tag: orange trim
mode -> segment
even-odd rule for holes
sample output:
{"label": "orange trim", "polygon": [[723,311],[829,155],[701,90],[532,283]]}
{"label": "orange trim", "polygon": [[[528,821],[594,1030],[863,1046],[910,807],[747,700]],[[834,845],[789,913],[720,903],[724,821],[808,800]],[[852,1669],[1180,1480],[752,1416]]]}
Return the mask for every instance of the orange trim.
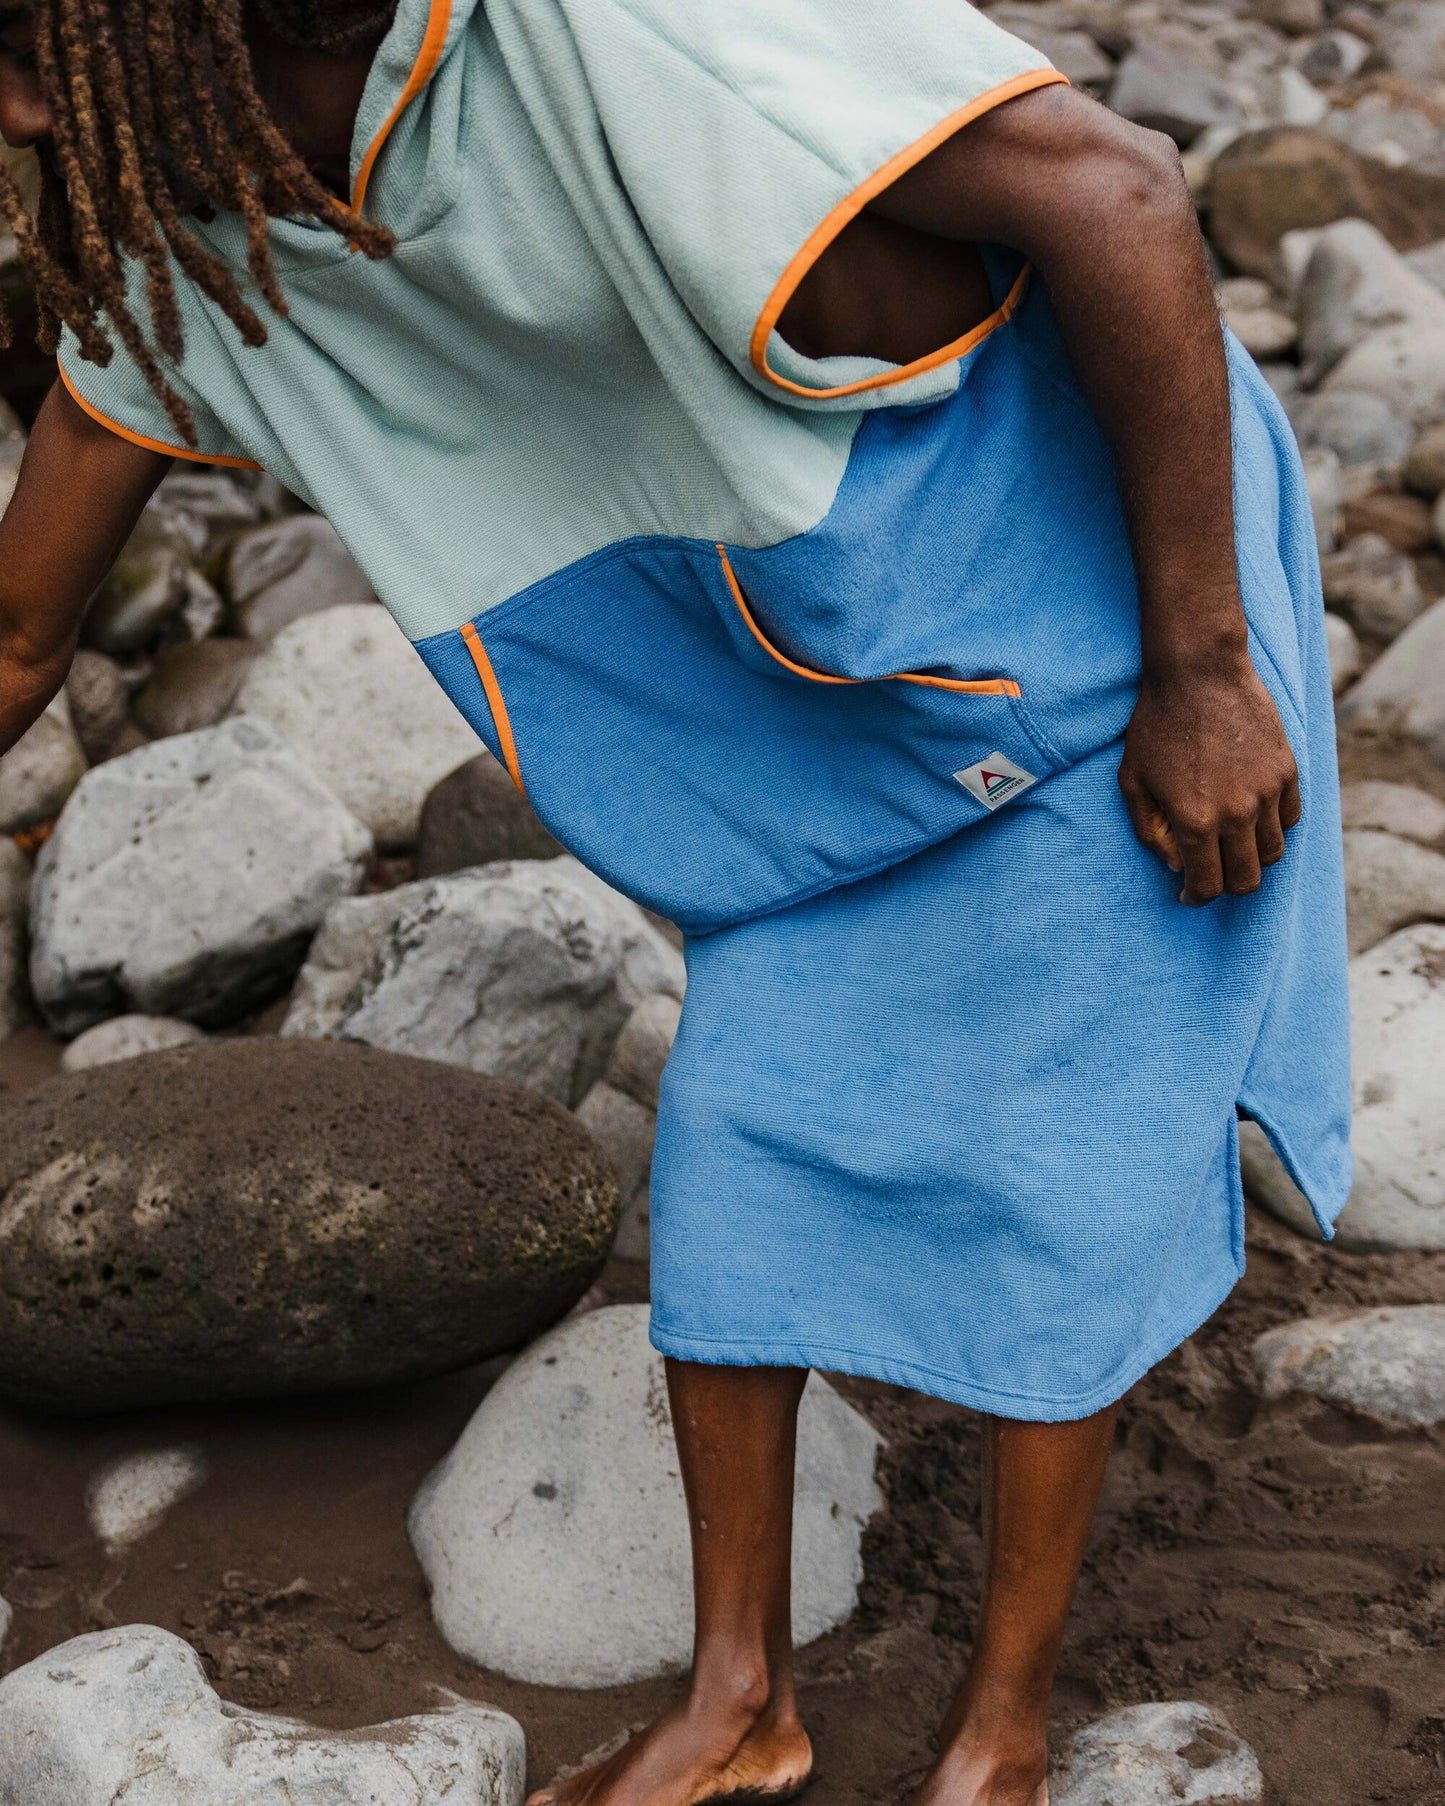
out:
{"label": "orange trim", "polygon": [[450,22],[451,0],[431,0],[427,24],[418,55],[401,93],[391,111],[369,145],[359,166],[351,197],[351,211],[360,215],[376,160],[400,117],[431,79],[438,65]]}
{"label": "orange trim", "polygon": [[182,446],[174,446],[139,433],[113,420],[82,395],[57,358],[57,367],[61,380],[71,397],[86,414],[122,438],[146,450],[195,462],[256,470],[264,467],[253,460],[232,456],[210,454]]}
{"label": "orange trim", "polygon": [[782,389],[810,399],[834,399],[896,385],[962,357],[1008,319],[1016,306],[1029,270],[1026,265],[1000,308],[961,338],[920,359],[894,370],[828,389],[813,389],[776,374],[767,364],[768,343],[788,302],[818,258],[865,206],[969,122],[1010,99],[1045,86],[1067,82],[1067,77],[1055,69],[1036,69],[1001,83],[939,122],[929,132],[889,160],[827,215],[788,264],[760,312],[750,343],[750,362],[757,372]]}
{"label": "orange trim", "polygon": [[717,549],[725,578],[734,602],[750,632],[766,653],[795,675],[817,682],[841,685],[882,681],[903,681],[965,694],[1021,696],[1021,689],[1015,680],[1003,678],[971,680],[949,679],[918,673],[899,672],[877,679],[859,680],[822,672],[797,664],[774,647],[760,629],[748,606],[725,546],[719,543]]}
{"label": "orange trim", "polygon": [[525,798],[526,794],[506,704],[492,664],[473,623],[468,621],[458,629],[469,652],[482,684],[497,732],[506,768],[518,792]]}

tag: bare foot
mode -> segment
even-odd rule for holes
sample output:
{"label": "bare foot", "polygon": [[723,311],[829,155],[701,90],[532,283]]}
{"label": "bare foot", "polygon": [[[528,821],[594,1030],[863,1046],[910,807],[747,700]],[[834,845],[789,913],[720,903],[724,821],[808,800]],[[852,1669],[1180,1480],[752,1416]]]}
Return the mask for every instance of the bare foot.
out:
{"label": "bare foot", "polygon": [[1046,1752],[1043,1747],[1004,1755],[997,1752],[968,1751],[954,1746],[944,1752],[918,1789],[911,1806],[1050,1806],[1046,1772]]}
{"label": "bare foot", "polygon": [[812,1744],[792,1708],[721,1705],[688,1698],[606,1760],[532,1793],[525,1806],[697,1806],[738,1794],[750,1800],[781,1801],[796,1797],[812,1776]]}

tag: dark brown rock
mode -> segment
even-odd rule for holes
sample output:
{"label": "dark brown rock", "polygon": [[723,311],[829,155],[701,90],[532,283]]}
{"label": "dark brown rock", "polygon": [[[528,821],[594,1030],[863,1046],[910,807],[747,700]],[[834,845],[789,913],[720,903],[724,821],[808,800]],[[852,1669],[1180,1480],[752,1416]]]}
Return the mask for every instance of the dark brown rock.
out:
{"label": "dark brown rock", "polygon": [[1377,534],[1397,552],[1417,554],[1429,548],[1434,538],[1430,508],[1416,495],[1374,491],[1345,504],[1341,514],[1338,531],[1341,539],[1347,542],[1367,533]]}
{"label": "dark brown rock", "polygon": [[241,639],[219,638],[171,646],[161,653],[153,673],[135,700],[134,714],[142,729],[156,739],[215,725],[226,715],[255,656],[255,647]]}
{"label": "dark brown rock", "polygon": [[502,860],[552,858],[562,854],[566,849],[547,832],[524,797],[518,792],[504,767],[487,751],[452,771],[431,789],[422,808],[417,859],[417,877],[432,877]]}
{"label": "dark brown rock", "polygon": [[0,1107],[0,1395],[29,1406],[73,1411],[350,1389],[442,1372],[518,1346],[566,1313],[601,1270],[617,1224],[617,1183],[605,1159],[571,1114],[542,1095],[461,1069],[348,1043],[242,1037],[168,1050],[58,1078]]}
{"label": "dark brown rock", "polygon": [[96,650],[82,648],[75,653],[65,686],[74,730],[88,761],[93,765],[109,757],[127,721],[128,693],[117,662]]}

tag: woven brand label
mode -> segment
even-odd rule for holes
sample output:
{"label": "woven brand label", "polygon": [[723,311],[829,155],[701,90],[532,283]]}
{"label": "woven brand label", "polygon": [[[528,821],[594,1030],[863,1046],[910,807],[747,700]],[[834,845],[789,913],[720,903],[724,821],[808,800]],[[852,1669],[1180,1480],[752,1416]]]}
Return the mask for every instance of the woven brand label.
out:
{"label": "woven brand label", "polygon": [[955,779],[990,811],[1014,798],[1037,781],[1036,775],[1029,772],[997,751],[969,767],[954,773]]}

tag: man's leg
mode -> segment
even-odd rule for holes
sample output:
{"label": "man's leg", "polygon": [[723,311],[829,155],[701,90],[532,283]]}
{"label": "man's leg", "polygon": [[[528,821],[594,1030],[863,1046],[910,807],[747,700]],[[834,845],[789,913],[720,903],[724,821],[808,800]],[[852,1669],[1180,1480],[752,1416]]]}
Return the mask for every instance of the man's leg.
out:
{"label": "man's leg", "polygon": [[811,1745],[798,1719],[793,1686],[790,1599],[794,1456],[797,1407],[807,1375],[805,1369],[717,1366],[668,1360],[666,1364],[673,1420],[691,1524],[696,1610],[694,1657],[688,1691],[680,1703],[610,1760],[534,1796],[528,1806],[605,1806],[682,1806],[741,1790],[780,1794],[793,1792],[811,1771]]}
{"label": "man's leg", "polygon": [[1111,1444],[1117,1405],[1074,1423],[1040,1424],[993,1418],[986,1425],[984,1478],[985,1591],[973,1654],[964,1682],[940,1732],[938,1759],[916,1797],[915,1806],[1045,1806],[1047,1712],[1057,1657]]}

